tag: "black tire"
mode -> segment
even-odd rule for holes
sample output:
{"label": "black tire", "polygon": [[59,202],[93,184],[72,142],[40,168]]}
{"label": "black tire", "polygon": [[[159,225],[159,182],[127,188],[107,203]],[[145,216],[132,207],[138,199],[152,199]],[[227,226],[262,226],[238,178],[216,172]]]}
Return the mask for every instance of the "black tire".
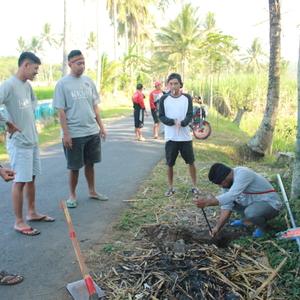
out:
{"label": "black tire", "polygon": [[209,122],[205,121],[204,120],[202,125],[201,126],[200,122],[195,124],[193,128],[193,133],[196,139],[205,139],[209,137],[211,133],[211,126]]}

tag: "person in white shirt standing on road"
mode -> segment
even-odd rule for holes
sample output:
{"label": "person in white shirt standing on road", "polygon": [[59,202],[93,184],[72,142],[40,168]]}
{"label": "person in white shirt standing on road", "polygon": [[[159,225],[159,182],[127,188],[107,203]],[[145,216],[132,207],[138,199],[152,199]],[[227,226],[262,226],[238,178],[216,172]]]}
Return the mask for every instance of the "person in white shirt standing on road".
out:
{"label": "person in white shirt standing on road", "polygon": [[193,113],[192,100],[191,95],[180,92],[183,85],[182,80],[180,75],[176,73],[172,73],[167,80],[168,86],[170,89],[170,93],[163,95],[160,100],[159,117],[165,128],[165,139],[166,143],[165,147],[166,155],[167,172],[168,176],[169,188],[164,195],[168,197],[172,196],[175,192],[173,185],[173,167],[175,164],[179,151],[184,161],[188,164],[193,186],[191,192],[196,195],[200,193],[196,183],[196,170],[194,162],[195,161],[192,142],[192,138],[190,133],[190,129],[188,125],[192,118]]}

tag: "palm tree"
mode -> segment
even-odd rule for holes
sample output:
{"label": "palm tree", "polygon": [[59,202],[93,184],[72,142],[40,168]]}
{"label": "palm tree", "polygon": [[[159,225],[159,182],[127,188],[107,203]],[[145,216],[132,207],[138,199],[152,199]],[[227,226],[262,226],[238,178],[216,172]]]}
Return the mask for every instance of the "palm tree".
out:
{"label": "palm tree", "polygon": [[261,72],[263,59],[267,58],[267,54],[263,51],[263,48],[262,43],[260,38],[256,37],[254,39],[250,48],[246,49],[248,56],[245,57],[241,60],[244,60],[247,64],[247,71],[256,73]]}
{"label": "palm tree", "polygon": [[[59,43],[55,38],[56,35],[51,33],[51,24],[47,23],[45,23],[44,27],[43,25],[43,30],[41,34],[41,38],[40,40],[41,44],[46,43],[47,43],[50,48],[52,47],[56,47],[55,48],[59,45]],[[53,80],[52,60],[50,56],[49,66],[50,65],[49,77],[49,81],[52,82]]]}
{"label": "palm tree", "polygon": [[31,51],[36,54],[38,52],[42,52],[44,51],[41,40],[40,38],[35,36],[31,38],[31,43],[29,45],[29,51]]}
{"label": "palm tree", "polygon": [[262,122],[258,130],[252,139],[247,144],[249,151],[249,159],[258,159],[264,156],[266,151],[271,147],[277,117],[278,109],[280,86],[280,69],[281,31],[280,0],[269,0],[270,22],[270,52],[269,75],[268,90],[266,108]]}
{"label": "palm tree", "polygon": [[195,8],[192,7],[190,3],[183,6],[182,11],[176,18],[175,20],[169,22],[169,26],[161,28],[161,33],[156,34],[156,41],[158,42],[158,46],[156,46],[156,55],[166,55],[170,59],[176,62],[176,66],[180,69],[184,80],[188,67],[189,58],[190,59],[193,57],[194,53],[197,48],[197,44],[200,39],[202,33],[200,29],[201,24],[197,14],[199,7]]}
{"label": "palm tree", "polygon": [[29,51],[30,48],[25,39],[21,36],[18,40],[17,38],[17,41],[19,48],[16,48],[17,51],[21,53],[27,51]]}

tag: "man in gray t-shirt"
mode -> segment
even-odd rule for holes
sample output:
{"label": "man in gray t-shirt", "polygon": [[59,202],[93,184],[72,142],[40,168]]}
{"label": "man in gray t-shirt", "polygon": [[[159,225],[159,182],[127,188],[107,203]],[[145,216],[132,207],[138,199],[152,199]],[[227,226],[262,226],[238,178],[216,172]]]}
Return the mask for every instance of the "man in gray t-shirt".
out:
{"label": "man in gray t-shirt", "polygon": [[212,229],[211,236],[216,237],[221,229],[229,219],[233,209],[242,216],[242,220],[229,221],[229,225],[236,227],[251,226],[256,225],[258,227],[252,236],[256,237],[260,237],[267,232],[267,221],[277,216],[282,206],[280,198],[270,183],[265,178],[246,167],[237,167],[232,169],[225,165],[220,163],[215,163],[211,168],[209,174],[209,180],[218,185],[222,188],[222,195],[209,199],[205,199],[199,196],[193,199],[198,208],[203,208],[207,206],[216,206],[220,205],[222,209],[217,225]]}
{"label": "man in gray t-shirt", "polygon": [[104,201],[109,199],[106,196],[97,192],[95,188],[94,169],[94,164],[101,161],[101,140],[106,141],[106,133],[100,115],[98,107],[98,103],[100,103],[100,98],[94,83],[90,77],[83,75],[85,67],[85,59],[80,50],[72,50],[68,56],[68,64],[71,70],[70,74],[60,79],[57,84],[55,89],[53,101],[53,107],[57,109],[61,125],[61,136],[68,169],[69,169],[69,183],[70,195],[66,204],[68,208],[73,208],[77,207],[76,190],[80,168],[85,167],[85,174],[88,185],[90,198]]}
{"label": "man in gray t-shirt", "polygon": [[55,219],[44,215],[38,214],[35,209],[35,176],[41,173],[40,161],[38,143],[38,135],[35,123],[34,111],[37,101],[30,84],[27,80],[33,80],[38,73],[40,63],[40,59],[30,52],[23,52],[20,56],[18,62],[18,72],[0,85],[0,104],[4,104],[7,116],[0,112],[0,125],[7,124],[7,150],[10,157],[11,168],[16,172],[12,190],[12,201],[16,219],[14,227],[17,232],[30,236],[39,234],[40,232],[26,224],[23,218],[23,191],[26,198],[28,207],[26,221],[42,221],[51,222]]}

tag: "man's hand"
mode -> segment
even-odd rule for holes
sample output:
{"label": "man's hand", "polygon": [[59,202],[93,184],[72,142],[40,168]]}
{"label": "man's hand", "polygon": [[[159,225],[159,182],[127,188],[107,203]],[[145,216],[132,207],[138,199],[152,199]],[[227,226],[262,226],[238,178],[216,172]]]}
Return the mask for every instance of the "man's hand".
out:
{"label": "man's hand", "polygon": [[178,119],[174,119],[174,122],[178,130],[178,135],[180,135],[181,122],[178,121]]}
{"label": "man's hand", "polygon": [[193,200],[195,204],[198,208],[203,208],[207,206],[208,206],[207,202],[204,198],[200,196],[195,196],[197,197],[193,198]]}
{"label": "man's hand", "polygon": [[100,135],[103,142],[107,141],[106,140],[106,136],[107,136],[106,132],[104,128],[101,128],[100,131]]}
{"label": "man's hand", "polygon": [[6,129],[6,132],[10,133],[9,139],[11,139],[13,135],[16,131],[22,132],[17,125],[9,121],[5,124],[7,125],[5,131]]}
{"label": "man's hand", "polygon": [[210,233],[210,236],[214,239],[215,238],[219,235],[219,231],[215,226],[215,229],[214,227]]}
{"label": "man's hand", "polygon": [[0,168],[0,176],[7,182],[13,180],[15,177],[16,172],[13,171],[5,168]]}
{"label": "man's hand", "polygon": [[68,135],[64,135],[63,140],[63,145],[68,149],[72,149],[72,138]]}

